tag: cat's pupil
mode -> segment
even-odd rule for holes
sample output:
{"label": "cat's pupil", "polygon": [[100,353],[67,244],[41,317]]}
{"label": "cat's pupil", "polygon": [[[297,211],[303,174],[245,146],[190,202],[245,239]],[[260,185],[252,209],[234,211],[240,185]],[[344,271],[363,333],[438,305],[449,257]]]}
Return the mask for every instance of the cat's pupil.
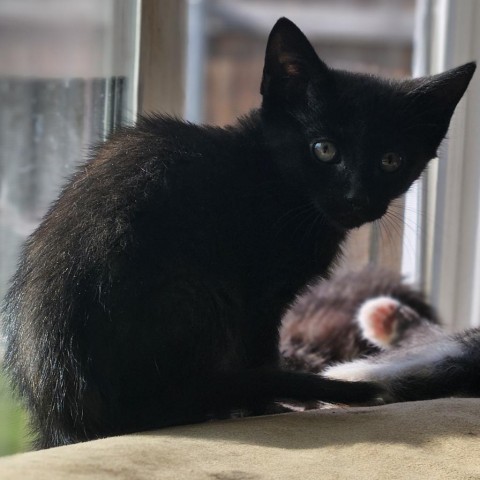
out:
{"label": "cat's pupil", "polygon": [[396,153],[390,152],[391,153],[386,153],[382,158],[381,162],[381,166],[383,170],[388,172],[392,172],[396,170],[400,167],[402,161],[400,156]]}
{"label": "cat's pupil", "polygon": [[335,146],[332,142],[327,141],[315,142],[313,146],[313,151],[316,157],[324,162],[329,162],[334,160],[336,156],[337,150]]}

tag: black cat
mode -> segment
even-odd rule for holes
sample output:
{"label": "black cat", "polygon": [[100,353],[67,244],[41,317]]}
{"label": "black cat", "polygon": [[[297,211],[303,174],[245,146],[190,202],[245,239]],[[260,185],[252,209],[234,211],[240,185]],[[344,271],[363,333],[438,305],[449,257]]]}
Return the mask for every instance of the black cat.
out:
{"label": "black cat", "polygon": [[[369,266],[357,271],[344,271],[336,273],[332,278],[322,280],[298,297],[283,319],[280,329],[280,353],[284,367],[290,370],[298,370],[320,373],[328,366],[334,363],[350,361],[361,357],[370,356],[395,346],[409,336],[421,336],[420,324],[427,323],[431,325],[428,331],[433,331],[439,323],[437,313],[427,302],[422,293],[404,281],[400,274],[383,268]],[[404,314],[407,307],[416,313],[415,317]]]}
{"label": "black cat", "polygon": [[283,399],[359,402],[377,395],[376,385],[329,381],[313,374],[278,369],[278,327],[282,314],[297,292],[316,277],[326,275],[349,229],[383,216],[390,201],[405,192],[426,166],[446,133],[452,113],[473,75],[475,65],[470,63],[434,77],[397,82],[330,69],[317,56],[305,36],[288,19],[280,19],[268,39],[262,87],[263,101],[261,108],[228,128],[201,127],[164,117],[141,118],[136,126],[119,131],[97,150],[93,159],[78,171],[27,243],[5,305],[8,371],[31,412],[40,447],[49,447],[111,435],[195,421],[227,414],[235,406],[259,412],[269,401]]}
{"label": "black cat", "polygon": [[379,347],[377,353],[364,358],[327,367],[323,372],[327,378],[354,381],[375,381],[385,386],[386,394],[382,397],[387,401],[422,400],[453,396],[480,397],[480,328],[475,328],[452,334],[447,332],[416,308],[391,297],[378,297],[367,301],[363,304],[354,320],[366,341]]}

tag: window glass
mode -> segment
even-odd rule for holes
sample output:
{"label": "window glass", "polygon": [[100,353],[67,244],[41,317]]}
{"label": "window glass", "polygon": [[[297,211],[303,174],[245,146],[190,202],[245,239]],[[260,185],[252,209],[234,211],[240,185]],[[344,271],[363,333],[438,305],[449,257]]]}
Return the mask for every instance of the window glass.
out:
{"label": "window glass", "polygon": [[0,298],[4,294],[8,279],[14,269],[20,244],[38,223],[65,180],[88,153],[88,147],[103,139],[117,125],[130,119],[134,112],[133,91],[135,84],[135,55],[136,1],[90,0],[44,0],[40,2],[33,0],[11,1],[0,2],[0,42],[2,46],[0,64]]}
{"label": "window glass", "polygon": [[[15,269],[21,244],[37,225],[68,176],[87,155],[90,144],[100,141],[120,123],[130,121],[135,113],[136,65],[136,43],[139,1],[135,0],[2,0],[0,6],[0,300],[4,296],[9,280]],[[5,379],[0,375],[0,455],[17,451],[25,446],[24,417],[12,401],[5,387]]]}

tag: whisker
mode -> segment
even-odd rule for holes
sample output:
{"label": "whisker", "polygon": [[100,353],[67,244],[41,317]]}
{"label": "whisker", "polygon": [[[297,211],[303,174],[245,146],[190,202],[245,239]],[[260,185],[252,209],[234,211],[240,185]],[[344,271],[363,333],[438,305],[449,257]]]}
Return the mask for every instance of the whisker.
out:
{"label": "whisker", "polygon": [[[408,242],[408,237],[405,237],[404,233],[401,229],[401,225],[399,224],[398,220],[402,220],[392,214],[392,212],[388,212],[390,213],[384,217],[387,224],[389,228],[393,230],[398,237],[402,239],[402,244],[404,248],[403,254],[414,255],[414,250],[413,246],[409,240]],[[403,228],[411,228],[413,232],[416,232],[416,229],[412,227],[405,223],[403,223]]]}
{"label": "whisker", "polygon": [[315,224],[316,226],[318,219],[323,217],[322,216],[318,211],[314,211],[315,216],[314,217],[313,221],[311,223],[309,228],[307,229],[303,239],[302,240],[302,244],[304,239],[306,240],[314,233],[315,229]]}
{"label": "whisker", "polygon": [[396,244],[392,232],[390,228],[388,228],[389,224],[388,218],[384,217],[378,221],[379,228],[380,234],[381,232],[382,243],[380,251],[385,251],[388,247],[388,249],[393,250]]}
{"label": "whisker", "polygon": [[[292,234],[293,235],[297,235],[295,234],[299,233],[303,226],[308,225],[309,225],[309,220],[313,217],[311,216],[317,213],[315,209],[313,208],[305,212],[305,217],[299,221],[295,229]],[[302,238],[301,243],[302,243],[305,236],[305,232]]]}
{"label": "whisker", "polygon": [[418,228],[418,223],[416,222],[412,219],[408,219],[394,211],[388,211],[387,213],[389,217],[392,217],[395,221],[395,223],[399,223],[403,224],[404,228],[409,228],[412,232],[416,232]]}
{"label": "whisker", "polygon": [[302,217],[304,214],[308,212],[315,207],[310,202],[305,204],[295,207],[289,210],[274,222],[273,228],[277,235],[284,231],[286,227],[297,219]]}

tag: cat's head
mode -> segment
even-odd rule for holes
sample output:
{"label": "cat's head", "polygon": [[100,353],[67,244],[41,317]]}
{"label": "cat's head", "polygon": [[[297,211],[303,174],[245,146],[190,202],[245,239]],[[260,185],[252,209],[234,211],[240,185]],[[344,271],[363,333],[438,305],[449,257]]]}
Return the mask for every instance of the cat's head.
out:
{"label": "cat's head", "polygon": [[404,193],[419,176],[430,159],[434,158],[439,145],[446,134],[454,109],[464,93],[475,71],[475,63],[469,63],[435,76],[399,81],[382,79],[374,76],[331,69],[321,61],[302,32],[288,19],[282,18],[274,26],[268,40],[261,90],[263,97],[261,112],[269,145],[280,170],[294,188],[303,191],[329,221],[343,229],[352,228],[381,217],[385,212],[391,200]]}

